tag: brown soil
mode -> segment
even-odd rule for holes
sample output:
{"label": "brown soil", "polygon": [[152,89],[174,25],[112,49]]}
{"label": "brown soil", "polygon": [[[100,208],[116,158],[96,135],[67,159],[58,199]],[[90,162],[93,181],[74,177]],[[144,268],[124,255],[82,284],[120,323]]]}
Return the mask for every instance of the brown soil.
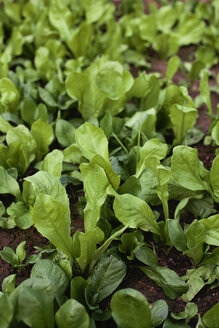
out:
{"label": "brown soil", "polygon": [[211,145],[205,146],[204,144],[200,143],[196,145],[195,144],[194,148],[198,149],[198,154],[199,158],[203,163],[205,168],[209,170],[211,169],[212,163],[215,157],[215,153],[216,147],[215,147]]}
{"label": "brown soil", "polygon": [[84,222],[78,212],[78,206],[77,208],[79,197],[84,196],[83,190],[83,186],[75,186],[71,184],[69,185],[68,185],[66,190],[69,198],[69,203],[71,215],[71,225],[72,233],[78,230],[79,231],[84,231]]}

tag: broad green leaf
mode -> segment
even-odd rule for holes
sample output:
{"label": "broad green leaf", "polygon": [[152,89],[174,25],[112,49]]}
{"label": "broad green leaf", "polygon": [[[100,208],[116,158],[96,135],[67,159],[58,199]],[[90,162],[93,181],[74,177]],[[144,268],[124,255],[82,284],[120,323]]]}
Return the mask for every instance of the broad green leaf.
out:
{"label": "broad green leaf", "polygon": [[19,263],[21,264],[24,260],[26,256],[25,245],[26,247],[26,241],[21,242],[17,247],[16,250],[16,255],[17,255],[19,259]]}
{"label": "broad green leaf", "polygon": [[208,177],[208,172],[203,166],[203,165],[198,158],[198,154],[197,150],[186,146],[178,146],[173,149],[173,154],[171,160],[171,171],[174,178],[179,184],[185,188],[196,191],[203,190],[209,190]]}
{"label": "broad green leaf", "polygon": [[21,116],[23,120],[27,123],[31,125],[34,121],[36,121],[38,117],[38,108],[36,103],[33,99],[32,97],[27,97],[22,101],[21,106]]}
{"label": "broad green leaf", "polygon": [[29,208],[29,206],[22,201],[19,201],[15,203],[13,202],[7,209],[7,214],[10,215],[10,218],[13,219],[17,226],[22,229],[27,229],[33,225],[32,217],[31,212]]}
{"label": "broad green leaf", "polygon": [[168,150],[168,146],[160,141],[159,139],[152,139],[148,141],[144,144],[144,145],[140,150],[140,159],[137,164],[136,173],[136,177],[139,178],[147,166],[150,167],[150,161],[157,160],[159,166],[159,160],[163,159],[166,155]]}
{"label": "broad green leaf", "polygon": [[69,146],[73,143],[75,142],[75,129],[73,125],[69,122],[61,119],[57,121],[55,131],[56,136],[61,146],[65,147]]}
{"label": "broad green leaf", "polygon": [[8,247],[4,247],[3,250],[0,251],[0,255],[4,261],[5,261],[9,263],[14,267],[18,266],[19,264],[19,260],[18,256],[14,251],[12,248]]}
{"label": "broad green leaf", "polygon": [[87,303],[92,307],[94,307],[111,294],[112,294],[115,289],[119,286],[126,274],[126,267],[123,261],[120,260],[112,256],[108,256],[110,257],[105,257],[101,258],[89,277],[87,283],[85,290],[85,295]]}
{"label": "broad green leaf", "polygon": [[70,234],[70,218],[69,211],[66,207],[66,205],[55,199],[49,195],[40,193],[37,197],[33,209],[33,221],[38,231],[51,242],[54,246],[65,254],[72,259],[73,257],[72,240]]}
{"label": "broad green leaf", "polygon": [[189,73],[189,77],[191,82],[191,86],[193,86],[194,82],[198,79],[203,68],[205,68],[205,63],[203,61],[197,60],[193,62],[192,65],[191,69]]}
{"label": "broad green leaf", "polygon": [[112,132],[112,116],[110,112],[108,111],[107,111],[104,116],[100,122],[100,127],[104,132],[104,133],[108,140],[110,139]]}
{"label": "broad green leaf", "polygon": [[0,111],[1,113],[5,112],[9,112],[16,113],[18,109],[18,104],[20,96],[18,91],[16,87],[12,81],[8,78],[6,77],[4,77],[0,79]]}
{"label": "broad green leaf", "polygon": [[[18,315],[17,313],[18,320],[21,320],[30,327],[35,328],[54,328],[54,315],[53,304],[54,294],[48,290],[44,290],[35,286],[26,286],[24,285],[21,289],[20,293],[18,295]],[[39,279],[42,281],[44,280]]]}
{"label": "broad green leaf", "polygon": [[80,268],[82,273],[84,273],[88,267],[93,258],[96,251],[96,246],[103,241],[104,237],[104,234],[100,228],[96,227],[91,231],[89,231],[85,233],[81,232],[77,232],[77,239],[80,246],[80,256],[77,257],[76,260]]}
{"label": "broad green leaf", "polygon": [[219,145],[219,122],[216,122],[216,123],[212,130],[212,137],[218,147]]}
{"label": "broad green leaf", "polygon": [[9,328],[10,326],[11,320],[12,322],[14,312],[12,303],[11,303],[6,295],[2,294],[1,296],[0,294],[0,324],[1,328]]}
{"label": "broad green leaf", "polygon": [[104,134],[103,130],[87,122],[88,123],[85,123],[75,131],[75,136],[76,142],[83,156],[90,160],[96,155],[100,155],[101,156],[107,161],[109,161],[108,146],[108,142],[106,137]]}
{"label": "broad green leaf", "polygon": [[58,328],[89,328],[89,317],[84,306],[77,301],[73,299],[69,299],[62,305],[56,313],[55,318]]}
{"label": "broad green leaf", "polygon": [[168,202],[169,196],[168,187],[168,183],[171,177],[171,171],[169,167],[165,167],[162,165],[158,165],[156,168],[156,174],[158,179],[157,194],[162,203],[165,220],[167,221],[169,217],[169,209]]}
{"label": "broad green leaf", "polygon": [[180,64],[180,60],[178,56],[173,56],[173,58],[172,56],[168,62],[168,64],[166,74],[166,78],[169,80],[171,80],[177,71],[178,69]]}
{"label": "broad green leaf", "polygon": [[[69,74],[66,80],[66,90],[69,96],[75,100],[79,100],[79,110],[84,118],[86,120],[101,116],[108,111],[113,115],[120,113],[124,109],[128,96],[128,91],[133,87],[134,80],[130,72],[123,70],[122,65],[117,62],[108,61],[104,58],[100,58],[87,68],[83,73],[73,72]],[[77,46],[78,42],[76,42]]]}
{"label": "broad green leaf", "polygon": [[60,178],[62,171],[63,154],[60,150],[59,150],[56,149],[51,152],[47,154],[43,161],[41,165],[41,170],[44,171],[48,172],[52,175],[58,178]]}
{"label": "broad green leaf", "polygon": [[73,17],[70,10],[67,5],[66,1],[56,0],[52,0],[49,9],[49,18],[50,22],[55,29],[57,29],[61,37],[62,38],[68,43],[71,39],[71,33],[73,25]]}
{"label": "broad green leaf", "polygon": [[190,326],[186,325],[188,324],[182,323],[178,323],[174,322],[169,319],[167,319],[164,323],[162,327],[163,328],[190,328]]}
{"label": "broad green leaf", "polygon": [[35,140],[37,145],[37,151],[36,156],[37,154],[37,159],[39,160],[49,152],[49,146],[52,142],[54,137],[52,126],[40,119],[38,120],[32,124],[31,129],[31,133]]}
{"label": "broad green leaf", "polygon": [[99,155],[95,155],[92,159],[91,162],[91,164],[96,164],[103,168],[106,174],[109,181],[115,190],[117,191],[118,188],[120,184],[120,179],[116,174],[113,169],[111,163],[110,163],[103,158],[103,157]]}
{"label": "broad green leaf", "polygon": [[158,266],[156,267],[139,267],[143,272],[159,286],[162,288],[166,296],[171,299],[175,299],[180,296],[185,292],[186,292],[188,288],[186,284],[176,273],[176,272],[165,267]]}
{"label": "broad green leaf", "polygon": [[196,44],[200,42],[203,36],[206,27],[204,22],[198,18],[198,17],[193,14],[188,14],[183,16],[183,18],[178,25],[177,29],[177,33],[179,37],[179,41],[180,45]]}
{"label": "broad green leaf", "polygon": [[186,275],[182,279],[186,280],[189,287],[188,291],[180,297],[186,302],[187,302],[191,301],[200,290],[206,285],[206,281],[210,278],[215,269],[215,267],[211,265],[203,265],[195,269],[188,269]]}
{"label": "broad green leaf", "polygon": [[157,257],[151,249],[145,246],[141,246],[135,253],[135,256],[138,260],[147,265],[151,267],[159,265],[158,264],[158,259]]}
{"label": "broad green leaf", "polygon": [[0,194],[10,194],[14,195],[17,199],[19,199],[21,195],[19,186],[16,180],[8,174],[6,170],[1,166],[0,167]]}
{"label": "broad green leaf", "polygon": [[99,89],[103,92],[108,95],[108,97],[112,100],[117,100],[123,95],[130,90],[133,85],[134,81],[132,76],[130,72],[123,70],[122,65],[117,62],[106,62],[108,63],[103,63],[96,76],[96,84]]}
{"label": "broad green leaf", "polygon": [[31,271],[31,278],[36,278],[50,280],[55,284],[56,290],[56,299],[59,306],[61,306],[64,302],[66,298],[65,294],[67,287],[68,289],[69,282],[67,277],[63,270],[56,264],[51,261],[52,260],[46,259],[42,259],[36,263],[33,267]]}
{"label": "broad green leaf", "polygon": [[109,185],[109,181],[105,173],[104,169],[99,166],[95,164],[90,164],[86,171],[81,170],[84,177],[84,185],[85,195],[87,202],[84,212],[85,230],[86,232],[91,231],[94,229],[100,217],[100,210],[106,198],[107,194],[107,190],[106,190]]}
{"label": "broad green leaf", "polygon": [[[88,56],[88,57],[92,56],[92,43],[94,38],[93,25],[88,23],[84,21],[75,29],[74,30],[71,41],[70,40],[69,46],[75,56],[75,57],[79,57]],[[72,75],[73,75],[78,72],[73,72]],[[89,102],[89,98],[85,100]],[[91,98],[93,94],[90,94]],[[83,88],[81,91],[84,92]],[[88,67],[88,71],[89,69],[91,67]],[[86,60],[84,57],[84,61]],[[76,90],[78,87],[77,85]],[[88,93],[87,95],[89,95],[89,92]],[[83,42],[80,41],[83,40]],[[92,104],[92,99],[91,102]]]}
{"label": "broad green leaf", "polygon": [[12,127],[12,125],[8,122],[5,120],[4,119],[1,115],[0,117],[0,131],[3,133],[7,133]]}
{"label": "broad green leaf", "polygon": [[13,218],[11,217],[0,217],[0,227],[4,229],[11,229],[17,226],[16,225],[16,224]]}
{"label": "broad green leaf", "polygon": [[215,304],[210,310],[205,313],[202,319],[204,324],[209,328],[213,328],[217,327],[219,320],[219,303]]}
{"label": "broad green leaf", "polygon": [[26,170],[29,166],[30,162],[31,161],[35,158],[35,154],[32,153],[30,157],[27,153],[26,153],[24,144],[20,144],[14,143],[16,144],[11,145],[8,147],[2,144],[0,144],[0,163],[3,167],[8,168],[16,168],[18,172],[22,175]]}
{"label": "broad green leaf", "polygon": [[143,111],[148,110],[153,108],[157,109],[159,102],[160,88],[160,84],[158,78],[155,76],[157,75],[152,75],[149,82],[150,88],[146,93],[142,99],[141,102],[141,108]]}
{"label": "broad green leaf", "polygon": [[27,159],[29,165],[35,158],[36,149],[37,145],[35,140],[28,129],[28,128],[23,125],[18,125],[18,126],[11,129],[7,132],[6,139],[6,140],[10,150],[11,149],[21,146],[23,150],[25,156]]}
{"label": "broad green leaf", "polygon": [[203,219],[199,221],[205,228],[205,243],[212,245],[219,246],[219,214],[217,214],[204,219]]}
{"label": "broad green leaf", "polygon": [[41,171],[40,171],[35,174],[24,179],[25,180],[23,186],[23,193],[22,195],[24,200],[32,205],[33,205],[35,199],[38,194],[45,194],[50,195],[56,200],[60,202],[65,206],[69,213],[69,200],[65,189],[61,184],[58,178],[54,176],[47,172]]}
{"label": "broad green leaf", "polygon": [[219,169],[219,155],[217,155],[212,164],[212,166],[210,172],[210,183],[213,190],[213,193],[216,200],[217,201],[219,202],[219,173],[218,175]]}
{"label": "broad green leaf", "polygon": [[145,243],[143,241],[144,239],[142,234],[139,229],[136,231],[128,233],[124,233],[121,237],[121,243],[118,248],[120,252],[126,255],[129,260],[133,260],[135,256],[135,253],[139,248],[141,246]]}
{"label": "broad green leaf", "polygon": [[139,228],[143,230],[152,232],[156,234],[160,234],[159,228],[155,218],[153,212],[148,204],[139,198],[134,196],[130,194],[125,194],[116,196],[113,204],[113,208],[115,213],[116,218],[124,225],[128,225],[129,228]]}
{"label": "broad green leaf", "polygon": [[163,32],[169,32],[177,20],[180,13],[182,9],[182,7],[180,3],[176,3],[175,5],[169,6],[171,5],[162,6],[157,12],[156,18],[158,27],[159,30]]}
{"label": "broad green leaf", "polygon": [[52,96],[47,90],[40,87],[38,87],[39,95],[40,97],[46,105],[53,107],[57,107],[58,105],[55,100],[54,100]]}
{"label": "broad green leaf", "polygon": [[11,294],[15,289],[15,284],[16,274],[12,274],[10,275],[5,278],[4,279],[2,283],[2,292],[8,296],[12,295]]}
{"label": "broad green leaf", "polygon": [[139,291],[129,288],[123,289],[116,292],[112,297],[110,305],[112,313],[112,317],[118,326],[118,328],[153,328],[152,323],[151,314],[150,310],[149,305],[146,299]]}
{"label": "broad green leaf", "polygon": [[83,157],[81,152],[79,148],[76,144],[73,144],[63,150],[64,162],[66,162],[74,164],[80,164]]}
{"label": "broad green leaf", "polygon": [[127,228],[127,226],[121,226],[123,227],[118,227],[112,235],[107,239],[105,241],[96,251],[93,257],[93,259],[91,263],[90,264],[89,270],[91,273],[94,266],[100,258],[110,245],[112,242],[112,241],[117,239]]}
{"label": "broad green leaf", "polygon": [[168,234],[171,242],[176,249],[182,252],[183,250],[184,252],[187,248],[187,245],[186,238],[185,234],[180,224],[177,220],[169,219],[167,223],[168,223]]}
{"label": "broad green leaf", "polygon": [[71,290],[70,297],[75,300],[84,305],[85,305],[85,288],[87,284],[87,282],[84,278],[80,276],[75,276],[71,281]]}
{"label": "broad green leaf", "polygon": [[72,278],[72,264],[70,260],[65,258],[61,259],[59,262],[59,266],[64,272],[69,280],[69,282]]}
{"label": "broad green leaf", "polygon": [[82,4],[86,12],[86,19],[88,23],[93,23],[99,20],[103,14],[105,10],[106,6],[105,0],[81,0]]}
{"label": "broad green leaf", "polygon": [[134,81],[133,87],[131,89],[129,94],[131,99],[131,97],[134,97],[140,98],[143,97],[150,89],[150,84],[149,82],[150,80],[148,76],[144,70]]}
{"label": "broad green leaf", "polygon": [[208,71],[203,71],[202,76],[201,74],[200,87],[200,93],[204,102],[205,102],[209,111],[211,118],[213,118],[213,112],[211,100],[211,96],[209,86],[209,75]]}
{"label": "broad green leaf", "polygon": [[85,74],[78,72],[74,72],[70,73],[66,80],[66,90],[68,94],[71,98],[79,100],[79,102],[81,102],[83,97],[83,91],[86,87],[87,83],[87,78]]}
{"label": "broad green leaf", "polygon": [[126,121],[125,125],[128,127],[133,129],[134,131],[138,132],[140,131],[144,133],[149,139],[154,137],[156,129],[156,112],[154,108],[145,111],[137,112],[131,117],[131,118]]}
{"label": "broad green leaf", "polygon": [[189,291],[186,293],[182,295],[182,299],[186,302],[191,301],[197,294],[205,285],[205,283],[201,277],[196,277],[188,280],[189,287]]}
{"label": "broad green leaf", "polygon": [[179,145],[182,142],[185,135],[188,129],[192,128],[195,122],[196,122],[197,114],[197,110],[194,108],[185,106],[177,105],[173,105],[170,109],[170,118],[173,125],[174,134],[175,134],[176,141]]}
{"label": "broad green leaf", "polygon": [[139,181],[135,176],[132,176],[126,180],[125,183],[122,184],[117,191],[120,195],[121,194],[129,193],[135,196],[138,196],[140,194],[141,190],[141,185]]}
{"label": "broad green leaf", "polygon": [[188,323],[191,319],[192,318],[198,313],[198,308],[196,304],[191,302],[192,303],[187,303],[184,311],[177,313],[171,313],[171,315],[175,320],[179,320],[186,319],[186,323]]}
{"label": "broad green leaf", "polygon": [[205,44],[207,45],[200,45],[195,55],[197,60],[202,62],[204,63],[203,67],[204,69],[209,68],[213,66],[217,63],[217,55],[214,46],[209,45]]}
{"label": "broad green leaf", "polygon": [[161,300],[157,300],[152,304],[151,311],[152,321],[153,327],[155,327],[160,326],[167,317],[168,315],[168,306],[166,302],[167,301]]}
{"label": "broad green leaf", "polygon": [[163,33],[156,35],[154,39],[153,40],[153,47],[158,53],[162,59],[165,59],[177,53],[179,48],[179,37],[177,34],[169,32],[170,33]]}
{"label": "broad green leaf", "polygon": [[205,232],[205,227],[201,222],[201,220],[199,221],[194,220],[190,225],[186,231],[185,236],[186,236],[187,244],[189,250],[185,250],[183,253],[192,258],[196,265],[197,264],[198,264],[201,259],[203,255],[203,245],[205,241],[206,231]]}
{"label": "broad green leaf", "polygon": [[187,198],[183,198],[178,204],[175,210],[174,215],[174,220],[179,221],[180,219],[180,215],[183,210],[184,210],[188,203],[190,198],[188,196]]}
{"label": "broad green leaf", "polygon": [[203,259],[201,263],[204,264],[210,264],[219,265],[219,247],[216,247],[210,254],[206,254]]}

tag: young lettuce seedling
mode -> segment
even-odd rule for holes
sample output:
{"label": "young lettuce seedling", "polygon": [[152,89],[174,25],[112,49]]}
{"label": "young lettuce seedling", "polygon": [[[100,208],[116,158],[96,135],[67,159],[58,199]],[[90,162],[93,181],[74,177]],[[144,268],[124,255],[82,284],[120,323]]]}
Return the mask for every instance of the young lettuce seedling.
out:
{"label": "young lettuce seedling", "polygon": [[24,260],[26,256],[25,245],[26,245],[26,241],[22,241],[17,247],[15,252],[11,247],[4,247],[3,250],[0,251],[0,255],[2,258],[4,260],[10,264],[15,268],[21,269],[21,268],[25,266],[26,265],[22,263]]}

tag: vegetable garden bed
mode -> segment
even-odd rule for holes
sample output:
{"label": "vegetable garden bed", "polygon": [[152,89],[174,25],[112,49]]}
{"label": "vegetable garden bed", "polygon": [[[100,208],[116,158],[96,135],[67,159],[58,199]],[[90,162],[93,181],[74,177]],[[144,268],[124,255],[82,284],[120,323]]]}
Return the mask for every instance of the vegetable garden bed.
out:
{"label": "vegetable garden bed", "polygon": [[219,328],[219,115],[218,110],[219,88],[219,1],[161,1],[53,0],[4,1],[0,3],[0,250],[0,328],[30,327],[37,328],[150,328]]}

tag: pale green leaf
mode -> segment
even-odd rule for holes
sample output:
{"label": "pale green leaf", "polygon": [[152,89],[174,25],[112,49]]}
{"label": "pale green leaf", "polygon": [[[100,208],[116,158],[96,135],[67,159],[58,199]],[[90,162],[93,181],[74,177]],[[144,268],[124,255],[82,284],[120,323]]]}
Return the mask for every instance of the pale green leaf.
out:
{"label": "pale green leaf", "polygon": [[96,227],[91,231],[89,231],[85,233],[77,231],[77,239],[80,246],[80,254],[81,255],[76,258],[77,263],[78,263],[82,273],[86,272],[85,271],[88,267],[93,258],[96,251],[96,246],[103,241],[104,237],[104,233],[103,232],[100,228]]}
{"label": "pale green leaf", "polygon": [[209,188],[208,177],[209,173],[203,166],[198,157],[197,149],[195,149],[185,146],[178,146],[173,149],[173,154],[171,160],[171,169],[172,175],[177,182],[182,186],[188,189],[196,191],[201,190],[208,190]]}
{"label": "pale green leaf", "polygon": [[55,318],[58,328],[89,328],[89,317],[84,306],[77,301],[73,299],[69,299],[62,305],[56,313]]}
{"label": "pale green leaf", "polygon": [[173,125],[174,134],[175,134],[176,141],[179,145],[182,142],[185,135],[188,129],[192,128],[196,121],[197,115],[197,110],[194,108],[185,106],[177,105],[173,105],[170,109],[170,118]]}
{"label": "pale green leaf", "polygon": [[14,312],[12,303],[11,303],[6,295],[2,294],[1,296],[0,294],[0,324],[1,328],[9,328],[10,326],[10,324],[13,318],[13,314]]}
{"label": "pale green leaf", "polygon": [[88,123],[85,123],[75,131],[75,134],[76,142],[83,156],[90,160],[96,155],[100,155],[107,161],[109,161],[108,146],[108,142],[106,137],[104,134],[103,130],[87,122]]}
{"label": "pale green leaf", "polygon": [[107,196],[107,190],[106,190],[109,185],[109,181],[105,173],[104,169],[99,166],[95,164],[90,164],[86,169],[86,171],[82,170],[82,174],[84,177],[84,185],[85,195],[87,202],[86,206],[84,210],[84,223],[86,232],[91,231],[94,229],[100,217],[100,209],[104,202]]}
{"label": "pale green leaf", "polygon": [[127,225],[131,228],[139,228],[143,230],[152,232],[156,234],[161,234],[153,212],[148,204],[139,198],[134,196],[130,194],[116,195],[113,205],[114,212],[116,217],[123,225]]}
{"label": "pale green leaf", "polygon": [[31,278],[37,278],[41,279],[50,280],[55,284],[56,290],[56,299],[60,307],[63,304],[66,298],[65,293],[68,287],[69,283],[69,281],[64,271],[56,264],[50,260],[48,259],[42,259],[37,262],[33,267],[31,271]]}
{"label": "pale green leaf", "polygon": [[116,292],[113,296],[111,300],[110,306],[112,311],[112,316],[119,328],[153,328],[152,323],[151,314],[150,310],[149,305],[145,297],[139,291],[129,288],[123,289]]}
{"label": "pale green leaf", "polygon": [[54,137],[52,126],[40,119],[38,120],[32,124],[31,129],[31,133],[35,140],[37,145],[37,159],[39,160],[49,152],[49,146],[52,142]]}
{"label": "pale green leaf", "polygon": [[1,166],[0,167],[0,193],[3,194],[10,194],[14,195],[17,199],[19,199],[21,194],[20,193],[20,189],[18,184],[16,180],[8,174],[6,170]]}
{"label": "pale green leaf", "polygon": [[33,221],[38,231],[52,243],[56,247],[70,258],[72,259],[73,257],[72,240],[70,234],[70,216],[69,211],[64,204],[57,200],[46,194],[39,194],[36,199],[33,209]]}
{"label": "pale green leaf", "polygon": [[74,126],[69,122],[61,119],[57,121],[56,126],[55,132],[59,143],[64,147],[68,147],[69,146],[73,143],[75,142],[75,130]]}
{"label": "pale green leaf", "polygon": [[52,175],[58,178],[60,178],[62,171],[63,154],[60,150],[54,149],[56,150],[54,150],[48,154],[46,156],[43,161],[41,165],[41,170],[44,171],[48,172]]}

